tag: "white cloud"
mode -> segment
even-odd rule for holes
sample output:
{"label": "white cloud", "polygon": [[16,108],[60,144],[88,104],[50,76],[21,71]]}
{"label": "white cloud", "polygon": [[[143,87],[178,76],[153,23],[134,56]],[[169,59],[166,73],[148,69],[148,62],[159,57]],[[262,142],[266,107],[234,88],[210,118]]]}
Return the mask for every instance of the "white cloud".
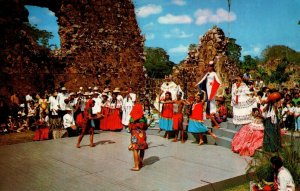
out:
{"label": "white cloud", "polygon": [[43,12],[49,16],[53,17],[54,15],[55,17],[55,13],[50,10],[47,8],[43,8]]}
{"label": "white cloud", "polygon": [[236,20],[236,16],[234,12],[230,12],[230,13],[222,8],[220,8],[214,13],[209,9],[199,9],[195,12],[194,16],[196,17],[196,24],[199,25],[205,24],[208,23],[214,23],[231,22],[235,20]]}
{"label": "white cloud", "polygon": [[147,34],[146,35],[146,40],[153,40],[155,38],[155,34],[151,33]]}
{"label": "white cloud", "polygon": [[188,46],[185,46],[181,44],[177,47],[169,49],[169,53],[187,53],[188,51]]}
{"label": "white cloud", "polygon": [[170,14],[168,14],[164,16],[158,18],[158,22],[161,24],[188,24],[193,22],[191,21],[193,21],[191,17],[187,15],[181,15],[177,16]]}
{"label": "white cloud", "polygon": [[158,14],[162,12],[162,7],[158,5],[150,4],[145,6],[144,6],[137,9],[136,12],[136,13],[138,17],[142,17],[144,18],[149,16],[153,14]]}
{"label": "white cloud", "polygon": [[149,30],[153,28],[154,27],[154,23],[152,22],[149,23],[145,25],[144,24],[144,29],[147,30]]}
{"label": "white cloud", "polygon": [[242,54],[243,56],[248,55],[255,56],[259,56],[262,50],[261,45],[251,45],[250,50],[248,50],[242,51]]}
{"label": "white cloud", "polygon": [[33,24],[37,24],[41,23],[42,20],[39,18],[35,16],[31,16],[30,18],[29,16],[29,22]]}
{"label": "white cloud", "polygon": [[185,0],[172,0],[172,3],[177,5],[182,6],[186,4]]}
{"label": "white cloud", "polygon": [[193,34],[188,34],[183,31],[179,30],[181,29],[176,28],[174,29],[168,33],[164,34],[164,37],[167,38],[188,38],[193,36]]}

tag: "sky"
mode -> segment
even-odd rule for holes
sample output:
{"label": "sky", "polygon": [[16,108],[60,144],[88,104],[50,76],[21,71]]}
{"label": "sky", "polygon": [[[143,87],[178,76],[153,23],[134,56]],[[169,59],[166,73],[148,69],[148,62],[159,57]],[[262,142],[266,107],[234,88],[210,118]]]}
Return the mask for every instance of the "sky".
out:
{"label": "sky", "polygon": [[[268,46],[277,45],[285,45],[297,51],[300,51],[300,25],[298,25],[300,18],[300,0],[231,0],[231,12],[228,11],[228,0],[133,0],[138,23],[143,35],[146,37],[145,46],[152,47],[160,47],[166,50],[170,56],[170,60],[177,64],[187,56],[188,48],[190,44],[198,44],[200,37],[206,33],[211,28],[216,25],[222,29],[227,37],[235,38],[237,43],[242,47],[242,55],[261,56],[262,51]],[[50,40],[50,44],[59,44],[58,28],[56,18],[52,12],[45,8],[41,8],[30,6],[25,6],[29,11],[29,19],[30,23],[35,24],[41,29],[47,30],[53,33],[54,38]]]}

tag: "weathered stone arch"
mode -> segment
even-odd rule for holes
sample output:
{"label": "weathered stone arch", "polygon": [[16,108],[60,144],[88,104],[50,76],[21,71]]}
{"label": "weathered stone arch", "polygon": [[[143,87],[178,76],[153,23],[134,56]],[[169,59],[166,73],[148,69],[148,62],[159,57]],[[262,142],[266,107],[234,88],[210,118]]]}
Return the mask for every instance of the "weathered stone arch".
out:
{"label": "weathered stone arch", "polygon": [[[143,92],[144,82],[144,76],[142,68],[144,63],[143,46],[145,40],[141,33],[135,17],[134,6],[131,0],[29,0],[15,0],[5,7],[18,12],[12,17],[20,20],[9,20],[11,15],[4,15],[3,19],[10,22],[0,22],[1,27],[9,25],[11,31],[12,29],[17,34],[22,28],[22,22],[28,21],[28,12],[24,6],[29,5],[45,7],[54,12],[58,20],[61,48],[55,52],[49,53],[49,59],[53,59],[60,64],[67,66],[63,69],[58,69],[56,77],[56,84],[64,80],[66,86],[75,90],[80,86],[91,86],[96,85],[103,88],[105,80],[111,80],[111,87],[123,87],[130,84],[138,90]],[[17,42],[10,37],[8,31],[4,31],[4,35],[0,39],[5,39],[12,48]],[[14,60],[6,60],[7,54],[2,52],[0,56],[6,62],[17,62]],[[27,56],[20,52],[16,53],[23,57]]]}

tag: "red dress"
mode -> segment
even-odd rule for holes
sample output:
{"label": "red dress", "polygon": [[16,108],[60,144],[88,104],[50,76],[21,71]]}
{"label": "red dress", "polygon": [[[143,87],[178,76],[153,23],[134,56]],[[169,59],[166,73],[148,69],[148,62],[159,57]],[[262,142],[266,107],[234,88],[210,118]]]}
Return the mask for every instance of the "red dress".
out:
{"label": "red dress", "polygon": [[263,146],[264,128],[262,123],[255,123],[253,122],[251,123],[243,126],[235,135],[232,141],[231,146],[233,152],[236,152],[243,156],[250,156],[254,155],[255,151]]}
{"label": "red dress", "polygon": [[132,149],[137,150],[141,150],[148,149],[147,138],[146,134],[147,126],[147,119],[144,117],[134,122],[133,121],[131,117],[130,122],[128,127],[129,127],[131,134],[131,145]]}
{"label": "red dress", "polygon": [[202,121],[203,123],[203,103],[195,103],[192,107],[192,114],[190,115],[190,119],[192,119],[198,121]]}
{"label": "red dress", "polygon": [[108,105],[109,106],[108,104],[110,103],[107,102],[102,106],[101,113],[103,116],[100,120],[100,129],[103,130],[109,130],[108,119],[109,109]]}
{"label": "red dress", "polygon": [[107,119],[107,123],[108,129],[106,130],[111,130],[113,131],[118,130],[122,130],[123,128],[123,126],[121,122],[121,117],[120,115],[122,104],[119,100],[116,100],[113,104],[112,100],[109,104],[109,111]]}

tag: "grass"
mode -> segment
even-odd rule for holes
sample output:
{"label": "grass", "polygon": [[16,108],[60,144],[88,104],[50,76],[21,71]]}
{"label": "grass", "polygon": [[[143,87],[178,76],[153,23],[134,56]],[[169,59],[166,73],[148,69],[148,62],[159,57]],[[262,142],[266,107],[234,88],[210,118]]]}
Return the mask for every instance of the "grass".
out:
{"label": "grass", "polygon": [[229,188],[224,190],[225,191],[249,191],[249,182],[245,183],[244,184],[232,187]]}

